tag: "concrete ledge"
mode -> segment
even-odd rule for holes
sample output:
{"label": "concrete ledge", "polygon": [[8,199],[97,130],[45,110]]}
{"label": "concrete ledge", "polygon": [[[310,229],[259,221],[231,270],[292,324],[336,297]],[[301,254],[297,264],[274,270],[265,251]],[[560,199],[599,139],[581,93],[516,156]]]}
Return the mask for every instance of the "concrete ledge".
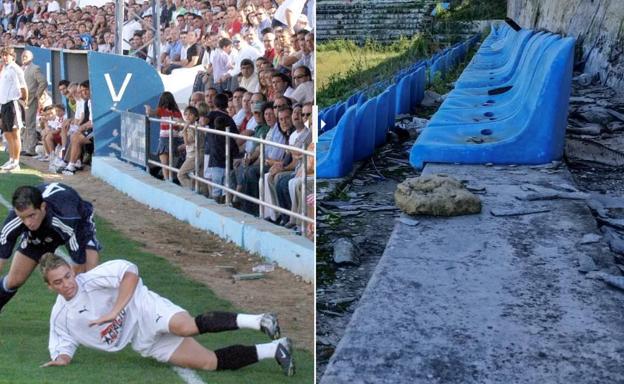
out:
{"label": "concrete ledge", "polygon": [[150,207],[164,211],[183,221],[187,222],[197,228],[209,231],[226,240],[234,243],[244,249],[276,262],[280,266],[301,277],[305,282],[312,282],[314,278],[314,244],[305,237],[296,235],[286,229],[269,223],[235,209],[217,204],[213,201],[171,183],[166,183],[152,177],[140,169],[115,158],[95,157],[92,163],[92,174],[101,179],[138,201]]}
{"label": "concrete ledge", "polygon": [[[443,173],[485,188],[487,192],[481,196],[483,206],[481,214],[447,218],[421,216],[416,227],[397,223],[380,261],[321,380],[320,384],[392,383],[455,384],[512,383],[517,384],[548,383],[624,383],[624,355],[620,347],[624,344],[624,327],[621,320],[624,297],[620,292],[606,287],[602,282],[586,278],[578,270],[578,258],[591,257],[600,265],[609,266],[609,252],[599,243],[580,245],[579,241],[586,233],[598,233],[595,221],[583,200],[556,200],[524,201],[515,198],[528,194],[527,185],[554,188],[574,184],[567,169],[552,171],[527,167],[495,167],[428,164],[422,174]],[[517,216],[493,217],[491,210],[514,210],[544,208],[547,212]]]}

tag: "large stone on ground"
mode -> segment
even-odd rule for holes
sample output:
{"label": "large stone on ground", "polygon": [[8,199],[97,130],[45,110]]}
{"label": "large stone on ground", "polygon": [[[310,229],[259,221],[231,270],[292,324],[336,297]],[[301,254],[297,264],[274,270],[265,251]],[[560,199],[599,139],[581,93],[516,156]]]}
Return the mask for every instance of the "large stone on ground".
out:
{"label": "large stone on ground", "polygon": [[396,205],[407,214],[414,215],[454,216],[479,213],[481,210],[481,202],[479,198],[470,192],[458,181],[445,175],[430,175],[408,179],[398,185],[395,194]]}

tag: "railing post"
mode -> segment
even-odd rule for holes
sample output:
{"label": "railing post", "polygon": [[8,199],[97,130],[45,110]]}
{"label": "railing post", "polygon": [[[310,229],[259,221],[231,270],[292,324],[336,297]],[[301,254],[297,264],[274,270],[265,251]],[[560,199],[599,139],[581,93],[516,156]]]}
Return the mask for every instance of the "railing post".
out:
{"label": "railing post", "polygon": [[[302,157],[302,179],[301,194],[302,192],[301,201],[301,214],[305,217],[307,213],[306,194],[307,172],[307,155],[304,153]],[[301,225],[301,232],[304,237],[305,235],[305,230],[306,222],[302,220]]]}
{"label": "railing post", "polygon": [[[263,188],[264,172],[264,142],[260,142],[260,154],[259,158],[260,164],[259,190],[259,200],[264,203],[264,192]],[[263,219],[264,213],[264,207],[261,203],[259,206],[259,217]]]}
{"label": "railing post", "polygon": [[[199,155],[203,156],[203,154],[199,154],[199,143],[198,141],[199,137],[199,133],[198,126],[199,125],[195,124],[194,135],[195,156],[194,167],[194,176],[199,177],[198,171],[199,165]],[[193,179],[194,185],[194,189],[196,193],[199,193],[199,183],[197,179]]]}
{"label": "railing post", "polygon": [[[224,137],[225,141],[225,155],[226,159],[225,168],[225,175],[224,182],[225,186],[229,188],[230,184],[230,139],[229,135]],[[228,207],[231,203],[231,195],[228,191],[224,190],[222,191],[225,192],[225,202]],[[230,134],[230,127],[228,124],[225,129],[226,129],[226,133]]]}
{"label": "railing post", "polygon": [[168,171],[169,177],[169,181],[173,181],[172,170],[171,171],[173,159],[173,125],[171,122],[169,125],[169,132],[168,130],[169,138],[169,149],[168,164],[167,164],[169,168]]}

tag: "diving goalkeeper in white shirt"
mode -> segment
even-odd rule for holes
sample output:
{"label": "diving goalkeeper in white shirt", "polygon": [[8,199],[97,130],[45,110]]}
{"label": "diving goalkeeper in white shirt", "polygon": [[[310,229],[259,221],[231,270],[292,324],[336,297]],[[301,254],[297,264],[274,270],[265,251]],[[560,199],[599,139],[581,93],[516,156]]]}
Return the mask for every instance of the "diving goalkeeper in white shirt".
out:
{"label": "diving goalkeeper in white shirt", "polygon": [[[137,266],[125,260],[109,261],[87,272],[76,276],[68,263],[63,258],[48,252],[39,262],[42,275],[49,288],[59,294],[52,310],[50,321],[49,351],[51,358],[43,367],[68,365],[79,345],[108,352],[116,352],[131,344],[132,348],[143,356],[182,367],[207,370],[233,370],[255,363],[262,359],[275,358],[287,376],[292,376],[295,370],[290,340],[285,337],[280,339],[277,317],[273,314],[248,315],[223,312],[209,312],[193,317],[183,309],[148,289],[139,277]],[[261,330],[275,341],[269,343],[252,346],[235,345],[213,351],[206,349],[191,336],[204,333],[234,330],[241,328]]]}

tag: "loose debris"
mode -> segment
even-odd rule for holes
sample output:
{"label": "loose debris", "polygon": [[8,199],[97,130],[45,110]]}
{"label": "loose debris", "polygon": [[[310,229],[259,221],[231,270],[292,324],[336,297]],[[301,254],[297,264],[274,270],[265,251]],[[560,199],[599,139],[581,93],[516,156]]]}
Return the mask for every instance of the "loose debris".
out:
{"label": "loose debris", "polygon": [[578,266],[578,271],[582,273],[588,273],[594,271],[598,269],[595,263],[591,257],[589,255],[581,254],[578,258],[579,268]]}
{"label": "loose debris", "polygon": [[602,236],[596,234],[590,233],[591,234],[586,234],[584,235],[579,243],[580,244],[588,244],[595,243],[599,242],[602,238]]}
{"label": "loose debris", "polygon": [[334,242],[334,250],[333,257],[334,263],[341,265],[347,264],[356,266],[360,264],[359,259],[357,247],[355,245],[350,239],[344,238],[340,238]]}
{"label": "loose debris", "polygon": [[265,273],[250,273],[248,274],[234,274],[232,277],[234,281],[252,280],[256,280],[261,279],[265,277]]}
{"label": "loose debris", "polygon": [[496,217],[515,216],[529,215],[531,214],[544,213],[552,210],[548,208],[518,208],[516,209],[493,209],[489,212]]}
{"label": "loose debris", "polygon": [[399,217],[401,218],[397,218],[396,221],[409,226],[415,226],[419,224],[419,221],[407,218],[408,217]]}
{"label": "loose debris", "polygon": [[601,280],[611,286],[615,287],[619,289],[624,290],[624,276],[618,276],[609,274],[605,272],[591,272],[587,274],[587,278],[592,278],[597,280]]}

